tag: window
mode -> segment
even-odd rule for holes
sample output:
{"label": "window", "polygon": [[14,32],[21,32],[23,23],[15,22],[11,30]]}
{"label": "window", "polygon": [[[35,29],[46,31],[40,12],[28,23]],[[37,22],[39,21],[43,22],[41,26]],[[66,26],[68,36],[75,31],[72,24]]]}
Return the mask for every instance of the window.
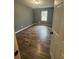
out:
{"label": "window", "polygon": [[46,9],[45,11],[41,11],[41,21],[47,21],[47,19],[48,11]]}

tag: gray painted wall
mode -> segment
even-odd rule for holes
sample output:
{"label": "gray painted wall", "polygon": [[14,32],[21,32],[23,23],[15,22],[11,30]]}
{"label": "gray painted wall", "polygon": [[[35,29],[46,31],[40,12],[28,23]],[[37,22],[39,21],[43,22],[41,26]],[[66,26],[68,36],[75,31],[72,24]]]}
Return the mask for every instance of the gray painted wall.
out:
{"label": "gray painted wall", "polygon": [[14,24],[15,32],[31,24],[32,24],[33,14],[32,16],[33,12],[32,14],[32,9],[21,4],[17,2],[15,2],[14,6],[15,4],[14,9]]}
{"label": "gray painted wall", "polygon": [[[49,7],[51,8],[39,8],[33,9],[33,18],[34,16],[33,21],[35,23],[39,23],[40,22],[44,24],[48,24],[48,25],[52,26],[52,22],[53,16],[52,18],[53,14],[53,7]],[[41,22],[41,11],[43,10],[47,10],[48,11],[48,15],[47,22]]]}

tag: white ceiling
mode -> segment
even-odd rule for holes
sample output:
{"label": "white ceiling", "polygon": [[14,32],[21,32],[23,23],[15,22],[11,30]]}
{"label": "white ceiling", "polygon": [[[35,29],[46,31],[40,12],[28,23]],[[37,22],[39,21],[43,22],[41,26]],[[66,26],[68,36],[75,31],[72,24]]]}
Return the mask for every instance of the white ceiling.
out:
{"label": "white ceiling", "polygon": [[34,0],[14,0],[20,3],[30,7],[33,8],[42,8],[53,7],[54,5],[54,4],[53,0],[37,0],[41,3],[37,4],[35,4]]}

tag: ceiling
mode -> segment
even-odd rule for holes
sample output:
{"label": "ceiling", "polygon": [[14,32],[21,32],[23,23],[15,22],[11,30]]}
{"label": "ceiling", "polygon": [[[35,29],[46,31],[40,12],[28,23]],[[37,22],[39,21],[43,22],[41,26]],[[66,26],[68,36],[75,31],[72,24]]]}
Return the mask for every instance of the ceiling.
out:
{"label": "ceiling", "polygon": [[[28,6],[32,8],[42,8],[53,7],[54,5],[54,4],[53,0],[15,0],[15,3],[17,1],[18,2],[25,5],[26,6]],[[40,2],[38,3],[34,1],[36,1]]]}

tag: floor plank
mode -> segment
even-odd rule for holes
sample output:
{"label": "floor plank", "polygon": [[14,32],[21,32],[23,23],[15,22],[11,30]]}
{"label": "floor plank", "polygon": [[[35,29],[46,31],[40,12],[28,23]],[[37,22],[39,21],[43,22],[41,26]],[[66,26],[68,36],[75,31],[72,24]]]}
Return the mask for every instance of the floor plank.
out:
{"label": "floor plank", "polygon": [[19,47],[21,55],[21,58],[24,59],[51,59],[50,56],[50,52],[49,54],[50,50],[50,28],[46,26],[41,25],[37,25],[37,26],[30,27],[30,28],[25,30],[21,32],[16,35]]}

